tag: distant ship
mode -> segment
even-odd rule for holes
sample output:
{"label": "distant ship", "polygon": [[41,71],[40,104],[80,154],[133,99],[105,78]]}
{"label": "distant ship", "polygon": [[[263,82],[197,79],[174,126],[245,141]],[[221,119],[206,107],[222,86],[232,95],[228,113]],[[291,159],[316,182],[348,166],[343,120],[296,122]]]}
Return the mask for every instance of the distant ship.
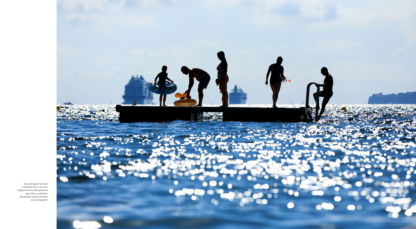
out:
{"label": "distant ship", "polygon": [[145,81],[145,79],[141,76],[136,75],[136,76],[133,75],[127,85],[125,85],[125,91],[123,96],[122,97],[124,100],[123,104],[133,104],[135,100],[136,104],[152,104],[153,102],[153,93],[148,89],[148,85],[152,83],[150,83]]}
{"label": "distant ship", "polygon": [[383,95],[382,93],[374,94],[373,95],[369,97],[368,104],[416,104],[416,92],[409,92],[405,93],[391,94]]}
{"label": "distant ship", "polygon": [[63,103],[63,105],[74,105],[70,102],[65,102],[67,103]]}
{"label": "distant ship", "polygon": [[247,93],[245,93],[242,89],[237,87],[237,85],[235,85],[234,89],[230,92],[229,97],[229,104],[246,104],[247,97]]}

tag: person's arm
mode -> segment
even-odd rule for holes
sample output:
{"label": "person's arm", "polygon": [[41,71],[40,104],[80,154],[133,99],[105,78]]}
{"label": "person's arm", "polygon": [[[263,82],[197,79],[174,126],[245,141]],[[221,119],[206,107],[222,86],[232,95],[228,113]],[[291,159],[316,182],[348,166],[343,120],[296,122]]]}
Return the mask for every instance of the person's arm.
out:
{"label": "person's arm", "polygon": [[169,79],[171,78],[166,77],[167,79],[168,80],[172,82],[173,84],[173,80]]}
{"label": "person's arm", "polygon": [[194,83],[194,77],[191,76],[191,73],[189,73],[189,82],[188,89],[185,93],[187,94],[187,98],[190,98],[190,93]]}
{"label": "person's arm", "polygon": [[153,83],[154,84],[156,84],[156,80],[159,78],[159,74],[158,74],[155,79]]}
{"label": "person's arm", "polygon": [[284,69],[282,65],[281,79],[282,81],[286,80],[286,77],[284,75]]}
{"label": "person's arm", "polygon": [[265,84],[268,85],[268,81],[269,75],[270,74],[272,65],[270,65],[268,71],[266,75],[266,80]]}

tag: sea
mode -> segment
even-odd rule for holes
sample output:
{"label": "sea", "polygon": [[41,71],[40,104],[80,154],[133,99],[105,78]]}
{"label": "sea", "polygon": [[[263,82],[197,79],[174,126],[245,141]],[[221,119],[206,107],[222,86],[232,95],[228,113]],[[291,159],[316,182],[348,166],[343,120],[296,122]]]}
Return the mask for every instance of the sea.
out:
{"label": "sea", "polygon": [[[206,113],[202,122],[185,121],[120,123],[114,105],[75,105],[57,107],[57,229],[69,229],[180,228],[318,228],[327,229],[350,228],[416,228],[416,105],[328,105],[324,115],[320,121],[308,123],[262,122],[223,122],[221,113]],[[303,106],[289,104],[278,107],[298,107]],[[253,107],[271,106],[267,105],[245,105]]]}

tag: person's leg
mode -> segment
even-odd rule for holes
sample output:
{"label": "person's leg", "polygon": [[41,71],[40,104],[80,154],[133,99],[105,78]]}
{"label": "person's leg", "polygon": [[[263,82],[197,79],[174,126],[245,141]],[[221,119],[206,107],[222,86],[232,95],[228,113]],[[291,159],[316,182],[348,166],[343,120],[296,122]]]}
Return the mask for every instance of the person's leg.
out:
{"label": "person's leg", "polygon": [[274,91],[273,98],[273,107],[277,107],[276,103],[278,99],[278,97],[280,90],[281,86],[281,82],[278,82],[274,84],[273,87],[273,93]]}
{"label": "person's leg", "polygon": [[204,96],[203,93],[204,88],[202,87],[198,87],[198,91],[199,103],[198,102],[197,106],[202,106],[203,96]]}
{"label": "person's leg", "polygon": [[210,76],[209,75],[205,75],[200,81],[199,85],[198,86],[198,90],[199,104],[198,102],[197,106],[202,106],[203,96],[204,96],[203,94],[203,90],[207,88],[208,85],[210,80]]}
{"label": "person's leg", "polygon": [[221,82],[219,86],[220,90],[222,93],[222,104],[223,102],[222,106],[227,107],[228,107],[228,95],[227,86],[227,82]]}
{"label": "person's leg", "polygon": [[319,109],[318,97],[317,93],[314,93],[313,95],[316,106],[316,109],[320,110]]}
{"label": "person's leg", "polygon": [[271,106],[276,107],[275,92],[275,84],[270,84],[270,87],[272,91],[272,97],[273,105]]}
{"label": "person's leg", "polygon": [[325,108],[331,97],[329,96],[327,96],[323,98],[322,107],[322,108],[319,115],[317,120],[319,120],[324,112],[325,110]]}
{"label": "person's leg", "polygon": [[318,96],[320,97],[324,97],[323,91],[320,91],[318,95],[318,93],[314,93],[313,95],[316,105],[316,109],[318,109],[319,111],[320,107],[318,101]]}
{"label": "person's leg", "polygon": [[275,104],[277,102],[279,93],[281,88],[281,82],[277,82],[275,85]]}
{"label": "person's leg", "polygon": [[165,102],[166,104],[166,99],[167,95],[165,95],[167,94],[163,95],[163,106],[167,106],[166,105]]}
{"label": "person's leg", "polygon": [[162,96],[164,95],[160,94],[159,101],[159,105],[162,106]]}

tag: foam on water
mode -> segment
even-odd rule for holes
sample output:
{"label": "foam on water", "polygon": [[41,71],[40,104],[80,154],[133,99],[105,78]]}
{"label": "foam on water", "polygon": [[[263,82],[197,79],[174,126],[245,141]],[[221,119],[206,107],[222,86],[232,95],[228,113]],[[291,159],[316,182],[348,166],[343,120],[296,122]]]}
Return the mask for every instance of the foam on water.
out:
{"label": "foam on water", "polygon": [[180,228],[184,227],[249,228],[312,228],[317,227],[352,228],[401,228],[407,226],[416,226],[416,194],[415,190],[416,162],[416,105],[365,105],[329,106],[323,119],[316,123],[283,123],[221,122],[218,114],[207,114],[204,122],[179,121],[159,123],[119,123],[114,107],[109,105],[93,106],[62,106],[57,112],[57,136],[58,228],[76,228],[85,225],[98,225],[102,228]]}

